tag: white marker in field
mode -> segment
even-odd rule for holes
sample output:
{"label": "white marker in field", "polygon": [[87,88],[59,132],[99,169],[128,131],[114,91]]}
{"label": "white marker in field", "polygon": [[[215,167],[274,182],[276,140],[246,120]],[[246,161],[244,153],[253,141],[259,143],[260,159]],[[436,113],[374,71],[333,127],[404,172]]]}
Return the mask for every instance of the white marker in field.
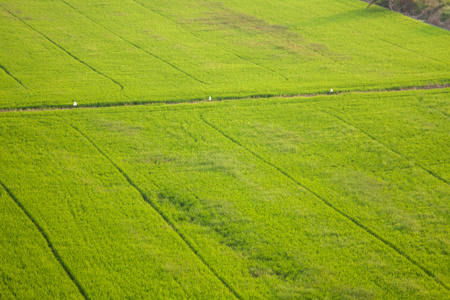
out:
{"label": "white marker in field", "polygon": [[331,87],[330,93],[333,93],[333,89]]}
{"label": "white marker in field", "polygon": [[213,100],[212,99],[210,95],[209,97],[209,101]]}
{"label": "white marker in field", "polygon": [[77,107],[77,102],[74,102],[73,105],[75,107]]}

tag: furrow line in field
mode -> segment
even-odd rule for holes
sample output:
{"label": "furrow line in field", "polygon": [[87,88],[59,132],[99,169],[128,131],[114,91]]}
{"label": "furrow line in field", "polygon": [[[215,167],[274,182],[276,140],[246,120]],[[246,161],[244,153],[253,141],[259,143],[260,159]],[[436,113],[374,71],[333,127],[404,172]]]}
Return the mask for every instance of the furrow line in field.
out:
{"label": "furrow line in field", "polygon": [[0,63],[0,69],[2,69],[5,73],[19,84],[25,89],[28,90],[28,89],[20,80],[10,73],[8,69],[2,65]]}
{"label": "furrow line in field", "polygon": [[287,81],[289,80],[288,77],[284,76],[283,74],[258,63],[249,59],[243,57],[222,47],[221,47],[214,43],[209,42],[211,41],[206,40],[193,32],[186,28],[176,21],[165,15],[137,1],[133,0],[130,0],[138,4],[156,14],[162,17],[179,26],[186,32],[187,32],[196,38],[223,51],[232,55],[251,64],[255,65],[259,67],[277,75],[283,78]]}
{"label": "furrow line in field", "polygon": [[175,224],[161,209],[157,204],[148,197],[144,192],[131,178],[121,167],[117,164],[99,147],[83,132],[73,125],[68,123],[65,123],[88,141],[105,159],[109,161],[126,180],[140,195],[144,201],[150,205],[162,218],[174,231],[184,242],[188,247],[200,260],[207,268],[237,299],[242,299],[238,292],[211,266],[190,240]]}
{"label": "furrow line in field", "polygon": [[[229,52],[228,50],[224,51],[230,53],[243,60],[251,63],[262,68],[274,73],[282,77],[287,81],[289,80],[288,77],[287,77],[280,73],[265,66],[256,62],[241,56],[235,53],[231,52]],[[221,49],[223,49],[222,47]]]}
{"label": "furrow line in field", "polygon": [[3,9],[9,13],[9,14],[17,19],[26,26],[37,33],[43,37],[48,41],[68,55],[91,70],[99,75],[108,79],[114,83],[116,85],[120,87],[120,90],[123,90],[124,88],[122,84],[111,77],[101,72],[88,64],[70,52],[60,45],[55,42],[50,38],[42,32],[38,30],[24,21],[19,17],[15,14],[8,10],[2,6]]}
{"label": "furrow line in field", "polygon": [[433,177],[447,184],[448,186],[449,182],[448,181],[437,174],[436,174],[430,170],[429,170],[417,162],[413,161],[402,154],[398,151],[390,147],[386,144],[382,142],[366,131],[352,124],[340,117],[334,114],[327,111],[321,110],[320,111],[332,117],[339,120],[348,126],[354,129],[359,131],[368,137],[372,140],[381,145],[393,153],[404,159],[410,163],[417,166],[424,171]]}
{"label": "furrow line in field", "polygon": [[207,121],[204,117],[204,113],[199,115],[201,120],[207,125],[227,139],[241,148],[245,149],[249,153],[267,165],[273,168],[299,186],[313,195],[334,211],[379,241],[393,250],[412,264],[421,270],[428,276],[435,280],[440,285],[447,290],[450,290],[448,286],[445,284],[430,271],[423,266],[404,251],[391,242],[384,238],[379,234],[356,219],[335,206],[329,201],[320,195],[307,185],[302,183],[280,167],[266,159],[225,132],[218,127]]}
{"label": "furrow line in field", "polygon": [[65,263],[60,255],[53,245],[48,235],[45,231],[39,224],[37,221],[12,192],[8,188],[0,179],[0,184],[10,197],[28,218],[33,224],[37,229],[45,240],[53,255],[70,279],[75,285],[80,293],[85,299],[89,299],[88,295],[70,269]]}
{"label": "furrow line in field", "polygon": [[78,13],[94,23],[123,41],[129,44],[150,56],[170,66],[179,72],[202,84],[208,85],[209,84],[197,78],[183,70],[173,64],[162,58],[144,49],[138,45],[128,40],[117,34],[101,24],[80,11],[70,4],[63,0],[59,0],[62,2]]}

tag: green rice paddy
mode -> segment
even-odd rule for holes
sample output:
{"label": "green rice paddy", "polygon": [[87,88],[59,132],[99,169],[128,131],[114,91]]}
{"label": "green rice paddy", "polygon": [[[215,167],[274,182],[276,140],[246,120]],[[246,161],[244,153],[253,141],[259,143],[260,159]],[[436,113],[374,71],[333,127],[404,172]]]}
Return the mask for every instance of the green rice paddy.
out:
{"label": "green rice paddy", "polygon": [[378,90],[412,86],[448,84],[450,78],[449,63],[450,36],[447,31],[411,20],[387,10],[376,7],[366,11],[364,3],[352,0],[338,1],[181,1],[156,1],[134,0],[92,1],[72,0],[44,1],[28,0],[18,2],[0,1],[0,39],[2,43],[0,58],[2,83],[0,108],[12,108],[70,106],[74,101],[83,106],[195,100],[199,99],[244,97],[262,95],[291,95],[325,93],[332,88],[338,91]]}
{"label": "green rice paddy", "polygon": [[[450,33],[375,6],[366,12],[364,2],[345,0],[321,1],[149,1],[28,0],[17,2],[0,1],[0,235],[0,299],[124,299],[450,299],[450,210],[450,134],[450,88],[435,88],[450,84]],[[75,101],[79,107],[70,109]]]}

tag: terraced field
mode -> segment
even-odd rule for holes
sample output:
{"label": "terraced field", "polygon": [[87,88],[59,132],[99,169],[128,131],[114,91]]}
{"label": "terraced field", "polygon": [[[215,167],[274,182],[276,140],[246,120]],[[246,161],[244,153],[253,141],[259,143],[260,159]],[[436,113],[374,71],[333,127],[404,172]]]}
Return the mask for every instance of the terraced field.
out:
{"label": "terraced field", "polygon": [[[450,299],[450,187],[450,101],[450,68],[450,33],[376,7],[366,11],[364,2],[345,0],[307,1],[134,1],[29,0],[17,2],[0,1],[0,237],[0,299],[42,299],[65,298],[104,299],[143,298],[160,299]],[[403,91],[380,91],[403,87]],[[74,100],[80,107],[70,110]]]}

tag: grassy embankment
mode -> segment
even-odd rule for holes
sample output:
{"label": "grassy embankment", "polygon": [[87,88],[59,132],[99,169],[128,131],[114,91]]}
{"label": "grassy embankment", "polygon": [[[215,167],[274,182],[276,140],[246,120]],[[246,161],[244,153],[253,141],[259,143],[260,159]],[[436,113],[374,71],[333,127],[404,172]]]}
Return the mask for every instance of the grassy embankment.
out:
{"label": "grassy embankment", "polygon": [[[439,91],[416,91],[380,94],[359,94],[310,98],[238,101],[172,106],[144,106],[28,113],[5,113],[0,116],[0,179],[45,233],[58,255],[89,298],[118,297],[190,298],[195,297],[290,298],[315,297],[448,299],[449,227],[449,107],[447,89]],[[15,253],[20,244],[8,243],[2,274],[15,274],[1,284],[2,296],[23,295],[32,289],[39,295],[80,295],[66,275],[61,285],[51,285],[46,274],[56,272],[63,278],[64,273],[39,233],[3,190],[1,200],[8,204],[7,220],[15,219],[15,225],[37,242],[29,241],[25,252]],[[45,262],[39,265],[28,258],[35,254]],[[24,268],[29,278],[18,276]],[[42,282],[40,290],[33,289],[36,282]],[[10,227],[1,227],[10,236]]]}
{"label": "grassy embankment", "polygon": [[326,93],[332,88],[337,91],[374,90],[450,83],[449,33],[376,7],[366,11],[364,3],[350,0],[328,1],[196,1],[152,1],[138,0],[88,1],[75,0],[43,1],[27,0],[18,2],[0,1],[0,67],[0,108],[70,106],[75,100],[80,106],[163,101],[185,101],[195,99],[238,97],[261,95],[307,94]]}

